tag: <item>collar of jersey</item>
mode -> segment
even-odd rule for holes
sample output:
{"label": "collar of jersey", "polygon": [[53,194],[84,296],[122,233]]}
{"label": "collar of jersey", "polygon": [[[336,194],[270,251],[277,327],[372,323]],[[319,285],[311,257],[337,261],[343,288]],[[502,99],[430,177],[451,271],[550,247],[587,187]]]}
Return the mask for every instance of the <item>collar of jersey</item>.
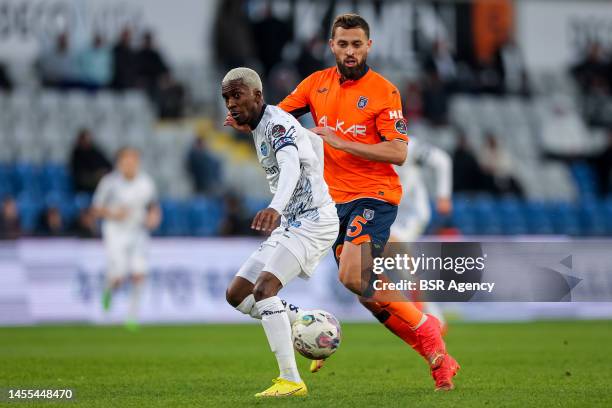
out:
{"label": "collar of jersey", "polygon": [[356,83],[362,79],[366,77],[366,75],[370,72],[370,68],[366,63],[366,69],[363,75],[359,78],[355,80],[347,80],[341,83],[340,83],[341,75],[339,72],[337,66],[335,72],[337,79],[341,86],[350,86]]}
{"label": "collar of jersey", "polygon": [[254,130],[257,128],[265,112],[267,106],[268,105],[264,103],[262,106],[261,112],[260,113],[256,120],[254,121],[252,125],[250,124],[251,129]]}

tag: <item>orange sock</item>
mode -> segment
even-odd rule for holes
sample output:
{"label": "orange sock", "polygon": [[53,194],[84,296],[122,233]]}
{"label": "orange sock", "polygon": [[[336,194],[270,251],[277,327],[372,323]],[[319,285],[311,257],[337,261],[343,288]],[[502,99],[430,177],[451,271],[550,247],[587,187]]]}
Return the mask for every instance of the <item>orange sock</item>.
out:
{"label": "orange sock", "polygon": [[386,302],[388,303],[379,302],[380,306],[394,316],[405,322],[413,331],[422,321],[424,316],[423,312],[412,303],[407,301],[395,301],[393,302]]}
{"label": "orange sock", "polygon": [[413,348],[416,347],[418,342],[416,336],[413,329],[405,322],[401,319],[391,314],[387,310],[382,310],[382,311],[374,315],[386,328]]}

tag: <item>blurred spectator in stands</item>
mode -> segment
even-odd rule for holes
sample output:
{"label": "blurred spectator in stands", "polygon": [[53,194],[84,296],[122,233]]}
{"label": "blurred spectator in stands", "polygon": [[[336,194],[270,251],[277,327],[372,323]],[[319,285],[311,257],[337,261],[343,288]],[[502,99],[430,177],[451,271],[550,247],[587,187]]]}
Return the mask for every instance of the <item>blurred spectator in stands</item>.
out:
{"label": "blurred spectator in stands", "polygon": [[594,42],[589,45],[586,54],[583,59],[571,68],[571,72],[582,89],[586,93],[609,93],[608,72],[608,66],[601,46],[598,42]]}
{"label": "blurred spectator in stands", "polygon": [[442,39],[437,39],[433,45],[433,52],[425,59],[424,66],[425,72],[431,75],[435,75],[448,91],[453,91],[457,77],[457,65],[446,40]]}
{"label": "blurred spectator in stands", "polygon": [[71,232],[78,237],[83,238],[92,238],[97,236],[97,224],[95,216],[92,208],[82,208],[79,212],[77,219],[75,221]]}
{"label": "blurred spectator in stands", "polygon": [[141,47],[136,55],[138,71],[138,82],[150,95],[154,95],[157,91],[158,85],[162,77],[170,75],[170,71],[166,62],[155,44],[152,32],[148,31],[143,34]]}
{"label": "blurred spectator in stands", "polygon": [[529,87],[526,67],[523,54],[513,36],[510,35],[504,42],[502,42],[496,51],[494,58],[496,69],[501,81],[503,90],[508,94],[527,96],[529,95]]}
{"label": "blurred spectator in stands", "polygon": [[111,51],[104,43],[102,36],[97,32],[93,37],[91,45],[80,52],[78,56],[82,73],[82,78],[84,86],[90,89],[96,90],[105,87],[109,85],[112,79],[113,71],[112,56]]}
{"label": "blurred spectator in stands", "polygon": [[447,114],[450,95],[457,89],[457,65],[446,41],[442,39],[439,39],[434,42],[432,54],[427,57],[423,64],[423,69],[425,74],[425,78],[423,82],[423,115],[435,125],[443,125],[447,123]]}
{"label": "blurred spectator in stands", "polygon": [[507,150],[500,146],[496,136],[492,134],[487,134],[485,138],[485,145],[480,154],[480,158],[481,166],[485,173],[493,182],[492,188],[485,184],[485,188],[494,193],[501,194],[506,194],[522,196],[522,190],[517,181],[514,173],[516,164]]}
{"label": "blurred spectator in stands", "polygon": [[293,36],[291,23],[287,21],[282,21],[273,14],[270,3],[266,3],[263,18],[253,24],[253,33],[257,49],[258,57],[263,66],[264,83],[269,76],[273,68],[282,61],[283,48],[291,41]]}
{"label": "blurred spectator in stands", "polygon": [[417,81],[408,81],[404,90],[401,94],[403,98],[404,117],[410,124],[421,119],[423,115],[423,97],[420,83]]}
{"label": "blurred spectator in stands", "polygon": [[612,127],[607,130],[607,144],[606,148],[592,159],[595,172],[597,177],[599,194],[602,196],[606,196],[612,192],[611,180],[612,166]]}
{"label": "blurred spectator in stands", "polygon": [[423,86],[422,96],[423,106],[423,116],[430,121],[432,125],[441,126],[447,124],[447,117],[449,102],[449,94],[446,88],[437,73],[431,71],[422,82]]}
{"label": "blurred spectator in stands", "polygon": [[310,41],[304,42],[301,47],[300,52],[295,64],[299,74],[300,78],[305,78],[314,72],[326,68],[325,59],[327,51],[327,42],[319,35],[315,35]]}
{"label": "blurred spectator in stands", "polygon": [[470,147],[465,134],[460,131],[456,148],[452,156],[453,170],[453,188],[454,192],[475,192],[484,190],[484,174],[475,156]]}
{"label": "blurred spectator in stands", "polygon": [[276,65],[270,72],[267,83],[266,94],[266,101],[272,104],[277,104],[294,90],[296,86],[300,83],[300,78],[298,72],[292,64],[286,63],[282,63]]}
{"label": "blurred spectator in stands", "polygon": [[163,118],[177,118],[183,115],[184,100],[185,96],[184,88],[174,78],[165,60],[156,46],[153,35],[149,30],[143,34],[143,40],[141,49],[137,52],[138,78],[138,85],[143,88],[157,107],[158,115]]}
{"label": "blurred spectator in stands", "polygon": [[54,236],[54,237],[66,235],[67,229],[64,220],[60,211],[57,207],[49,207],[41,213],[40,218],[38,224],[37,232],[44,236]]}
{"label": "blurred spectator in stands", "polygon": [[137,62],[137,54],[132,47],[132,33],[130,27],[125,27],[121,33],[118,41],[114,46],[112,50],[113,72],[112,87],[118,90],[122,90],[135,87],[137,82],[138,69]]}
{"label": "blurred spectator in stands", "polygon": [[67,89],[81,85],[78,60],[76,54],[71,51],[70,48],[68,33],[65,32],[58,35],[53,48],[42,52],[37,61],[37,67],[41,76],[43,85],[60,89]]}
{"label": "blurred spectator in stands", "polygon": [[21,234],[19,211],[16,202],[13,197],[5,197],[2,202],[0,217],[0,239],[17,239]]}
{"label": "blurred spectator in stands", "polygon": [[187,163],[188,170],[191,176],[195,190],[199,193],[210,194],[217,192],[222,184],[221,164],[219,159],[209,151],[203,138],[197,136],[188,152]]}
{"label": "blurred spectator in stands", "polygon": [[13,84],[7,71],[6,66],[5,64],[0,62],[0,88],[1,90],[10,92],[13,88]]}
{"label": "blurred spectator in stands", "polygon": [[496,62],[494,56],[492,56],[480,61],[476,71],[476,92],[497,95],[502,95],[504,92],[504,83],[503,83],[501,67]]}
{"label": "blurred spectator in stands", "polygon": [[234,236],[257,235],[250,227],[251,223],[251,218],[242,205],[243,200],[241,200],[235,193],[228,193],[225,197],[225,216],[221,224],[220,231],[220,235],[225,236]]}
{"label": "blurred spectator in stands", "polygon": [[246,9],[247,5],[245,0],[225,0],[219,2],[213,30],[215,56],[222,66],[223,73],[234,67],[245,66],[251,66],[254,56],[255,45],[253,41],[252,27],[246,13]]}
{"label": "blurred spectator in stands", "polygon": [[100,179],[112,169],[112,165],[99,148],[94,144],[91,132],[87,129],[81,129],[78,134],[75,145],[72,152],[70,162],[72,176],[75,191],[82,192],[93,193]]}

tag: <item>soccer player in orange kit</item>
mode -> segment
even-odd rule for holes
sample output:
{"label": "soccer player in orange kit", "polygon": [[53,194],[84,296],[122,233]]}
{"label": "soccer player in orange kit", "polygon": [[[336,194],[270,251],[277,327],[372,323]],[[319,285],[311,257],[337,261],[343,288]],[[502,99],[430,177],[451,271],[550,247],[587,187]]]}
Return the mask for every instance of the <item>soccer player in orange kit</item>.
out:
{"label": "soccer player in orange kit", "polygon": [[[310,112],[317,126],[313,131],[321,136],[325,143],[324,154],[324,177],[337,208],[340,221],[340,232],[333,249],[339,266],[339,280],[350,290],[359,296],[362,303],[391,331],[409,344],[427,360],[438,391],[454,389],[452,379],[460,367],[447,352],[439,321],[433,316],[425,314],[409,301],[375,301],[363,297],[361,244],[369,243],[373,257],[381,256],[390,234],[390,229],[397,215],[397,208],[402,196],[402,186],[393,165],[402,165],[406,158],[408,141],[406,121],[403,117],[400,94],[396,87],[366,64],[367,56],[372,44],[368,23],[359,15],[345,14],[337,17],[333,23],[329,45],[336,59],[336,66],[312,74],[302,81],[295,90],[277,106],[297,117]],[[225,123],[234,126],[229,116]]]}

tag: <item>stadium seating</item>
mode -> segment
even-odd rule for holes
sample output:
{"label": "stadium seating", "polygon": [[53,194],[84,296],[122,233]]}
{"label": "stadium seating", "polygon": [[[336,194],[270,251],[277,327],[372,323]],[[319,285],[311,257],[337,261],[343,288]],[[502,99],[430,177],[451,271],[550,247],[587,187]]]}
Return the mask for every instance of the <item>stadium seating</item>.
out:
{"label": "stadium seating", "polygon": [[[222,199],[194,196],[185,164],[186,155],[196,129],[206,138],[208,146],[222,158],[225,183],[218,191],[239,191],[246,197],[243,206],[250,215],[266,206],[269,200],[268,187],[249,143],[237,142],[230,136],[219,132],[210,120],[174,125],[158,124],[148,99],[140,92],[117,93],[102,91],[92,94],[80,91],[61,92],[37,89],[24,79],[14,93],[0,93],[0,197],[11,195],[16,197],[25,232],[32,232],[42,211],[49,206],[57,207],[66,219],[71,220],[92,201],[88,194],[74,194],[67,165],[77,130],[84,126],[92,128],[95,140],[111,158],[121,145],[134,145],[143,151],[143,166],[155,179],[161,198],[164,220],[156,235],[212,236],[218,233],[224,214]],[[526,100],[512,96],[505,97],[458,95],[451,99],[449,115],[450,126],[434,127],[424,122],[412,122],[410,132],[448,151],[455,150],[458,126],[463,130],[476,154],[482,148],[486,133],[495,133],[500,145],[515,159],[516,175],[526,195],[526,201],[511,197],[498,198],[485,194],[456,194],[451,222],[465,235],[562,234],[580,236],[599,236],[612,234],[612,199],[601,199],[596,196],[595,175],[585,162],[569,166],[562,162],[543,159],[541,153],[551,148],[570,149],[587,152],[599,149],[605,138],[604,133],[584,128],[579,121],[574,133],[560,144],[543,131],[554,120],[548,113],[549,107],[560,100],[556,95],[561,90],[566,96],[576,91],[566,77],[558,74],[533,76],[536,97]],[[211,78],[214,74],[200,71],[195,67],[185,67],[177,73],[191,88],[196,105],[210,106],[215,104],[203,78]],[[568,103],[574,119],[576,107]]]}

